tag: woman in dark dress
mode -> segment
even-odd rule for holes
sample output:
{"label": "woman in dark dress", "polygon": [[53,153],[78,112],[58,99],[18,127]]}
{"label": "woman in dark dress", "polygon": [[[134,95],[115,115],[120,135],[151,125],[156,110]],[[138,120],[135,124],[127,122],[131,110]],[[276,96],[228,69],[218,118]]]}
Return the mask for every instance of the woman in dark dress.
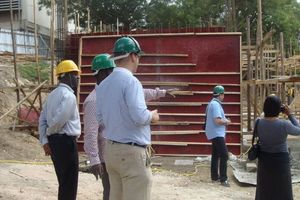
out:
{"label": "woman in dark dress", "polygon": [[[290,165],[289,154],[287,142],[287,135],[300,135],[300,127],[298,122],[292,114],[291,116],[290,110],[287,105],[282,105],[280,99],[273,95],[267,97],[264,103],[264,117],[260,119],[258,125],[258,134],[261,152],[258,158],[257,180],[256,195],[255,200],[293,200]],[[279,119],[278,117],[280,112],[282,112],[288,116],[289,120]]]}

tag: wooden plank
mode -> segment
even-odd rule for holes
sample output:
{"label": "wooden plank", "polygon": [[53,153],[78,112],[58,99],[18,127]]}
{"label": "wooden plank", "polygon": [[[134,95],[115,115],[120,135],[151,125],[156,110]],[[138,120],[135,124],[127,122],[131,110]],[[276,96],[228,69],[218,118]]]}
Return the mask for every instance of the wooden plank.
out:
{"label": "wooden plank", "polygon": [[[238,72],[183,72],[175,73],[169,72],[167,73],[134,73],[134,75],[141,76],[162,76],[166,75],[175,76],[199,76],[216,75],[220,75],[224,76],[229,75],[240,75],[240,73]],[[95,76],[91,73],[84,73],[80,75],[83,76]]]}
{"label": "wooden plank", "polygon": [[151,131],[151,135],[186,135],[195,134],[199,134],[200,132],[201,131],[193,130],[187,130],[185,131]]}
{"label": "wooden plank", "polygon": [[147,102],[146,104],[149,106],[202,106],[202,103],[196,102]]}
{"label": "wooden plank", "polygon": [[[155,123],[151,123],[151,125],[155,126],[160,125],[169,125],[180,126],[195,125],[200,125],[204,124],[204,122],[192,121],[159,121]],[[239,123],[232,123],[229,125],[242,125]]]}
{"label": "wooden plank", "polygon": [[163,53],[165,54],[153,53],[147,53],[141,56],[144,57],[188,57],[188,54],[169,54]]}
{"label": "wooden plank", "polygon": [[220,75],[240,75],[240,72],[184,72],[174,73],[171,72],[167,73],[134,73],[134,75],[138,75],[149,76],[149,75],[156,76],[171,75],[188,76],[192,75],[194,76],[198,76],[205,75],[203,76],[211,75],[215,75],[213,76]]}
{"label": "wooden plank", "polygon": [[[175,67],[180,66],[193,67],[198,66],[194,63],[139,63],[138,67]],[[89,68],[92,66],[90,65],[81,65],[81,68]]]}
{"label": "wooden plank", "polygon": [[[150,106],[200,106],[208,104],[210,102],[147,102],[147,105]],[[238,102],[222,102],[223,105],[239,105],[242,103]]]}
{"label": "wooden plank", "polygon": [[[212,94],[212,91],[190,91],[194,94]],[[231,92],[225,91],[225,95],[229,94],[236,95],[240,95],[240,92]]]}
{"label": "wooden plank", "polygon": [[[167,54],[151,53],[145,53],[147,54],[143,54],[142,57],[188,57],[188,54]],[[99,54],[82,54],[82,57],[94,57]]]}
{"label": "wooden plank", "polygon": [[[145,103],[149,106],[199,106],[206,105],[210,102],[147,102]],[[226,105],[239,105],[242,103],[238,102],[224,102],[221,104]],[[79,105],[82,105],[83,103],[84,102],[80,102]]]}
{"label": "wooden plank", "polygon": [[[205,116],[205,113],[159,113],[160,116],[180,116],[191,117],[195,116],[198,117]],[[226,114],[227,117],[238,117],[241,115],[239,114]],[[83,112],[80,112],[80,115],[83,115]]]}
{"label": "wooden plank", "polygon": [[199,125],[203,124],[203,122],[199,122],[185,121],[159,121],[155,123],[152,123],[150,124],[154,126],[159,125],[177,125],[181,126],[192,125]]}
{"label": "wooden plank", "polygon": [[[151,145],[163,145],[176,146],[180,146],[197,145],[211,145],[211,142],[181,142],[165,141],[151,141]],[[239,146],[242,144],[238,143],[226,143],[226,145],[233,146]]]}
{"label": "wooden plank", "polygon": [[197,65],[193,63],[141,63],[137,66],[144,67],[175,67],[179,66],[188,67],[194,67]]}
{"label": "wooden plank", "polygon": [[206,156],[206,157],[209,155],[205,154],[164,154],[154,153],[155,156],[163,156],[178,157],[193,157]]}
{"label": "wooden plank", "polygon": [[[208,86],[213,86],[221,84],[224,86],[229,86],[240,87],[240,84],[221,83],[208,83],[190,82],[168,82],[150,81],[141,81],[142,85],[147,86],[187,86],[191,85]],[[80,83],[81,86],[95,86],[95,83]]]}
{"label": "wooden plank", "polygon": [[[188,116],[186,117],[193,116],[205,116],[205,114],[203,113],[159,113],[159,115],[164,116]],[[240,114],[226,114],[226,116],[240,116]]]}
{"label": "wooden plank", "polygon": [[[207,83],[191,82],[168,82],[152,81],[141,81],[142,85],[159,86],[187,86],[191,85],[210,86],[214,86],[220,84],[220,83]],[[221,83],[224,86],[240,86],[240,84]]]}

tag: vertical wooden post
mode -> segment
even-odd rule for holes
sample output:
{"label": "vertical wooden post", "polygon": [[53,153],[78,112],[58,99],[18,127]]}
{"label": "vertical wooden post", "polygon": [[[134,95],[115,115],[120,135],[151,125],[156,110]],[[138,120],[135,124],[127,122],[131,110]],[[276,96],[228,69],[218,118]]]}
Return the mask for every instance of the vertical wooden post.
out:
{"label": "vertical wooden post", "polygon": [[10,21],[11,31],[12,45],[13,59],[14,67],[14,71],[16,83],[16,88],[17,88],[16,92],[17,98],[17,102],[21,101],[20,100],[20,91],[18,79],[18,71],[16,61],[16,48],[15,37],[13,27],[13,18],[12,1],[14,0],[10,0]]}
{"label": "vertical wooden post", "polygon": [[[248,44],[247,53],[247,77],[248,81],[252,80],[252,73],[251,56],[251,41],[250,23],[250,19],[251,18],[247,17],[247,46]],[[251,129],[251,97],[250,99],[251,91],[250,92],[251,88],[249,82],[247,85],[247,114],[248,112],[247,119],[247,128],[249,132]]]}
{"label": "vertical wooden post", "polygon": [[[283,34],[284,33],[280,32],[280,46],[281,62],[281,75],[284,76],[285,74],[284,58],[284,47]],[[281,84],[281,99],[282,103],[285,103],[285,84],[283,81]]]}
{"label": "vertical wooden post", "polygon": [[87,19],[88,17],[87,21],[88,25],[87,23],[87,30],[88,28],[87,32],[90,33],[90,10],[91,9],[87,8]]}
{"label": "vertical wooden post", "polygon": [[51,25],[50,29],[51,33],[50,31],[50,40],[51,56],[51,85],[55,84],[54,83],[54,58],[55,38],[54,22],[55,4],[55,0],[51,0],[51,10],[50,27]]}
{"label": "vertical wooden post", "polygon": [[77,14],[75,12],[74,19],[75,29],[74,31],[77,35]]}
{"label": "vertical wooden post", "polygon": [[99,26],[100,26],[100,33],[104,32],[103,31],[103,28],[102,21],[101,19]]}
{"label": "vertical wooden post", "polygon": [[64,30],[63,28],[64,32],[64,51],[66,51],[67,46],[68,30],[68,3],[67,1],[69,0],[64,0]]}
{"label": "vertical wooden post", "polygon": [[80,22],[79,13],[77,13],[77,20],[76,24],[77,22],[77,26],[78,30],[77,33],[80,33]]}
{"label": "vertical wooden post", "polygon": [[232,0],[232,19],[233,23],[232,21],[233,27],[233,31],[236,32],[237,32],[237,28],[236,17],[236,4],[235,0]]}
{"label": "vertical wooden post", "polygon": [[[36,16],[36,0],[33,0],[33,10],[34,26],[34,36],[35,52],[35,62],[37,74],[38,84],[40,84],[41,80],[40,74],[39,57],[38,59],[39,52],[38,48],[37,35]],[[39,89],[38,93],[39,97],[39,108],[41,111],[42,107],[42,102],[41,93]]]}
{"label": "vertical wooden post", "polygon": [[117,35],[119,35],[119,18],[117,18]]}
{"label": "vertical wooden post", "polygon": [[284,43],[283,34],[284,33],[280,32],[280,48],[281,62],[281,74],[282,76],[285,75],[285,71],[284,60],[284,45],[283,41]]}

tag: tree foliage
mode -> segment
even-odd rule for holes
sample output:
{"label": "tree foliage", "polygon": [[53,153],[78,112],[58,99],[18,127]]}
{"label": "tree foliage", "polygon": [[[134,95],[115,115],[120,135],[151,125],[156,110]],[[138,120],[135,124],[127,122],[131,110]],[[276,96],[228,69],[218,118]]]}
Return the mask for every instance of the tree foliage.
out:
{"label": "tree foliage", "polygon": [[[171,28],[194,27],[206,27],[211,24],[218,26],[223,26],[227,27],[227,31],[233,30],[229,27],[230,24],[234,26],[236,30],[242,32],[245,36],[246,28],[246,18],[249,17],[251,25],[251,37],[255,40],[257,23],[257,0],[164,0],[73,0],[69,0],[68,5],[69,17],[73,19],[76,13],[80,13],[80,24],[83,28],[87,26],[87,7],[90,11],[91,21],[90,19],[91,26],[99,26],[101,20],[105,24],[116,24],[117,18],[125,30],[140,28]],[[271,30],[275,30],[274,38],[278,40],[280,31],[284,33],[285,38],[290,38],[294,46],[297,45],[297,37],[300,27],[300,4],[295,0],[262,0],[263,24],[263,32],[265,33]],[[39,0],[40,6],[50,7],[50,0]],[[233,14],[236,20],[232,24]],[[58,2],[62,2],[62,0],[55,0]]]}

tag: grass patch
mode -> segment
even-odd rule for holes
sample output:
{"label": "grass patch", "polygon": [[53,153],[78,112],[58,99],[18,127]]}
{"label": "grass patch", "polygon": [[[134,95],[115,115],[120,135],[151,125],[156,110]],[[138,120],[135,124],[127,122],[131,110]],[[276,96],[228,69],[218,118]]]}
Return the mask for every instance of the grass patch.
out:
{"label": "grass patch", "polygon": [[[35,63],[24,63],[26,64],[22,64],[18,65],[18,67],[21,77],[22,77],[30,81],[36,82],[37,81],[38,81],[37,71],[37,67]],[[49,80],[50,76],[50,65],[47,63],[43,61],[41,61],[40,63],[39,61],[40,73],[41,81],[48,80]]]}

